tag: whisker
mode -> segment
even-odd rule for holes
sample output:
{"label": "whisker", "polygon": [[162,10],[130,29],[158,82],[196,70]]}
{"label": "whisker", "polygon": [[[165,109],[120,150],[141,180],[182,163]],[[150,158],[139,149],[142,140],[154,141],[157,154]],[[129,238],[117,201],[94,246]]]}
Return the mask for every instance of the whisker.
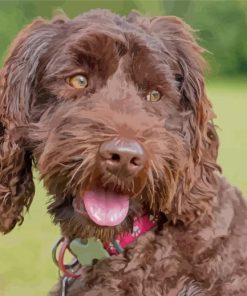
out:
{"label": "whisker", "polygon": [[77,168],[74,172],[71,178],[68,182],[68,186],[71,185],[72,182],[75,176],[80,169],[81,169],[84,164],[83,160],[82,162]]}

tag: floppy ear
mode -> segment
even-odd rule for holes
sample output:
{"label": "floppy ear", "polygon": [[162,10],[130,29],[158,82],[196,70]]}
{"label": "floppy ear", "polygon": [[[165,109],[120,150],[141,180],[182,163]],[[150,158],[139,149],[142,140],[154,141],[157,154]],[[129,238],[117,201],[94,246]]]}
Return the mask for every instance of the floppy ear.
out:
{"label": "floppy ear", "polygon": [[21,32],[12,45],[9,55],[0,74],[0,231],[7,234],[17,223],[21,224],[23,221],[24,208],[28,209],[32,201],[34,193],[34,185],[32,175],[32,152],[24,149],[21,141],[17,141],[17,127],[25,125],[28,125],[30,117],[30,107],[35,99],[35,95],[36,73],[39,66],[40,57],[46,51],[50,41],[54,35],[55,31],[50,24],[40,18],[28,26]]}
{"label": "floppy ear", "polygon": [[30,152],[24,150],[21,146],[11,139],[11,129],[15,127],[16,123],[11,119],[1,114],[1,127],[3,127],[3,132],[0,138],[0,232],[6,233],[13,229],[16,223],[23,223],[23,211],[25,207],[28,209],[32,201],[34,193],[34,186],[32,178],[32,172],[31,167],[32,161]]}
{"label": "floppy ear", "polygon": [[198,45],[193,35],[193,31],[190,26],[175,16],[170,16],[147,18],[139,16],[137,12],[130,15],[130,21],[134,22],[138,22],[140,26],[147,28],[150,33],[158,38],[161,42],[161,49],[166,57],[167,62],[173,71],[174,77],[177,81],[178,89],[181,95],[181,107],[183,119],[182,131],[188,151],[189,160],[186,168],[181,174],[177,192],[174,197],[171,217],[174,221],[181,220],[186,223],[193,221],[197,217],[205,213],[210,215],[211,205],[214,201],[216,195],[214,171],[219,169],[216,163],[218,148],[218,137],[213,122],[214,114],[210,103],[206,96],[204,82],[204,71],[206,64],[201,55],[205,50]]}

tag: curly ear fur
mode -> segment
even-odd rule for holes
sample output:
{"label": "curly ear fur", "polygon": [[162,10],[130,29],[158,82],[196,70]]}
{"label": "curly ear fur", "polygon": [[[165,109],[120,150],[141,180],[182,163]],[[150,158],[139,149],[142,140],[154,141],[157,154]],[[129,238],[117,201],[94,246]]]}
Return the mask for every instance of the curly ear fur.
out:
{"label": "curly ear fur", "polygon": [[219,169],[216,163],[218,144],[218,138],[212,121],[214,117],[211,104],[207,98],[205,91],[204,80],[204,71],[206,64],[201,55],[204,51],[197,43],[192,33],[192,29],[179,18],[171,16],[172,17],[160,17],[152,19],[151,24],[151,30],[156,31],[163,43],[168,49],[171,66],[174,68],[175,74],[182,76],[180,89],[181,95],[181,104],[185,115],[184,125],[182,130],[186,140],[189,144],[189,161],[185,170],[180,177],[180,182],[173,203],[173,210],[171,214],[173,221],[180,220],[185,223],[189,223],[205,214],[210,216],[213,203],[215,202],[216,192],[216,181],[214,175],[215,171]]}
{"label": "curly ear fur", "polygon": [[0,232],[6,233],[13,229],[16,223],[22,224],[23,220],[23,208],[25,207],[28,209],[32,201],[34,193],[34,186],[32,178],[31,164],[32,162],[31,155],[11,139],[11,129],[13,126],[12,120],[10,121],[5,117],[0,124],[5,125],[4,134],[0,139]]}
{"label": "curly ear fur", "polygon": [[32,201],[34,193],[34,185],[32,177],[32,157],[31,152],[25,150],[21,143],[16,140],[17,127],[28,124],[30,117],[30,109],[35,99],[35,83],[36,73],[38,69],[40,56],[47,50],[49,42],[54,35],[55,31],[50,24],[40,18],[24,29],[19,35],[13,43],[8,57],[0,74],[0,231],[7,234],[17,223],[21,224],[23,221],[23,212],[25,208],[28,209]]}
{"label": "curly ear fur", "polygon": [[201,55],[205,50],[198,45],[193,35],[191,27],[175,16],[169,16],[149,18],[143,17],[134,12],[129,15],[129,21],[137,23],[151,34],[157,36],[161,42],[162,49],[167,57],[167,61],[174,73],[174,77],[179,83],[179,90],[181,94],[181,106],[184,118],[183,122],[182,131],[185,142],[189,148],[188,155],[189,160],[186,169],[181,173],[177,191],[173,200],[173,208],[170,212],[170,218],[175,222],[178,220],[188,224],[204,214],[210,215],[211,210],[216,196],[216,182],[214,176],[215,171],[220,169],[216,162],[219,140],[213,122],[214,115],[211,104],[207,98],[204,85],[204,71],[206,64]]}

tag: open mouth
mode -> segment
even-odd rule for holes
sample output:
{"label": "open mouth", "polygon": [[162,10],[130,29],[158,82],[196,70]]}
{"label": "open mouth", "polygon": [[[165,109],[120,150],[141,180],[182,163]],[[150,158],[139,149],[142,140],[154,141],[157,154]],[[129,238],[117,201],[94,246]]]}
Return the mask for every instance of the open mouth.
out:
{"label": "open mouth", "polygon": [[92,221],[96,224],[100,226],[105,226],[112,227],[121,224],[125,219],[128,214],[129,210],[129,203],[130,195],[128,194],[106,190],[101,188],[102,189],[97,189],[84,192],[81,196],[77,197],[76,202],[76,211],[79,207],[81,213],[81,209],[83,209]]}

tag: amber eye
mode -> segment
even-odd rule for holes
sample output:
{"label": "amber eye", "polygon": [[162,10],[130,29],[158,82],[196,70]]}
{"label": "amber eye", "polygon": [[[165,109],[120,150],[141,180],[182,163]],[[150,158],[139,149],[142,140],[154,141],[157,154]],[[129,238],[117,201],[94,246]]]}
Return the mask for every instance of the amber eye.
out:
{"label": "amber eye", "polygon": [[150,91],[146,97],[147,101],[152,102],[156,102],[160,100],[161,99],[161,95],[159,91],[155,90],[152,90],[151,93]]}
{"label": "amber eye", "polygon": [[79,74],[80,75],[74,75],[76,76],[69,77],[67,81],[69,85],[75,88],[80,89],[86,88],[88,84],[88,82],[87,78],[83,75]]}

